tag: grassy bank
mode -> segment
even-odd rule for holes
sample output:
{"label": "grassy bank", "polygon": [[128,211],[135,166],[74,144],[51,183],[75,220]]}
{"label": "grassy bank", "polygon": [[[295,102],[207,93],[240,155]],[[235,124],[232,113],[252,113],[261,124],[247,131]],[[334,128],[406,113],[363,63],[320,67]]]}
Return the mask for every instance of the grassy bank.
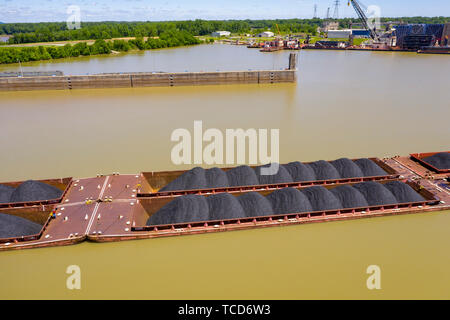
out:
{"label": "grassy bank", "polygon": [[148,50],[183,46],[200,44],[202,42],[187,32],[170,32],[162,34],[159,38],[148,38],[146,41],[141,37],[129,40],[120,40],[106,41],[101,39],[96,41],[91,45],[85,42],[80,42],[73,45],[69,43],[63,46],[48,46],[26,47],[0,47],[0,64],[8,64],[20,62],[39,61],[72,57],[87,56],[103,54],[110,54],[114,52],[127,52],[131,50]]}

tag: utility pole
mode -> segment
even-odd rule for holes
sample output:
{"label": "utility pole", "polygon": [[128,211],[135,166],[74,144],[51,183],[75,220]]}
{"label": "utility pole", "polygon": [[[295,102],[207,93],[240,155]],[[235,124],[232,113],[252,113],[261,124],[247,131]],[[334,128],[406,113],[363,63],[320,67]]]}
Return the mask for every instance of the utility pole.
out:
{"label": "utility pole", "polygon": [[330,7],[327,8],[326,20],[329,20],[330,18]]}

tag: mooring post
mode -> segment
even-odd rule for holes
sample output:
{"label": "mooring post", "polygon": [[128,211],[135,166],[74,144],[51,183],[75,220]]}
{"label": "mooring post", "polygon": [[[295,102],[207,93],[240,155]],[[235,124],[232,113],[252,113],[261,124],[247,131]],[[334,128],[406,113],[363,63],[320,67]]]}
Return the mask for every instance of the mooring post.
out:
{"label": "mooring post", "polygon": [[297,66],[296,67],[297,58],[297,54],[295,53],[290,53],[289,60],[289,70],[296,70]]}

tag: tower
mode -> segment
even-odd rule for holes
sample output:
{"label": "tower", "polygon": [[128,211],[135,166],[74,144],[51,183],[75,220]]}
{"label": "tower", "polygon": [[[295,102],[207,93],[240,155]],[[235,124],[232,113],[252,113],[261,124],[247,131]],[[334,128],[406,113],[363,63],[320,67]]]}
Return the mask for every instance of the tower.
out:
{"label": "tower", "polygon": [[313,18],[316,19],[314,18],[318,18],[317,13],[318,6],[316,3],[314,6],[314,14]]}
{"label": "tower", "polygon": [[334,13],[333,18],[335,19],[339,19],[339,10],[340,2],[339,0],[335,0],[334,5]]}

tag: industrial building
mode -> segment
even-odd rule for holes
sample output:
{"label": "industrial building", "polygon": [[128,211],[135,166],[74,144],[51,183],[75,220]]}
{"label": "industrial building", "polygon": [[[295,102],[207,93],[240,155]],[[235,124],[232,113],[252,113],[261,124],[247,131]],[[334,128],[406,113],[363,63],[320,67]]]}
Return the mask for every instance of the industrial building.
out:
{"label": "industrial building", "polygon": [[269,31],[264,31],[266,32],[263,32],[259,34],[258,33],[258,37],[266,38],[270,38],[274,36],[275,34],[273,32]]}
{"label": "industrial building", "polygon": [[446,23],[444,26],[443,31],[441,42],[441,45],[444,46],[449,46],[450,44],[450,23]]}
{"label": "industrial building", "polygon": [[327,32],[328,38],[333,39],[344,39],[344,38],[348,39],[352,34],[352,30],[348,29],[343,29],[345,30],[330,30]]}
{"label": "industrial building", "polygon": [[409,24],[405,25],[400,25],[395,27],[395,35],[397,39],[397,45],[403,49],[408,50],[418,50],[424,47],[431,46],[437,43],[439,44],[443,39],[444,30],[444,26],[446,27],[448,32],[449,26],[442,24]]}
{"label": "industrial building", "polygon": [[368,30],[362,29],[345,29],[343,30],[328,30],[327,32],[328,38],[333,39],[346,39],[350,37],[351,34],[355,37],[361,38],[370,37],[370,33]]}
{"label": "industrial building", "polygon": [[370,31],[369,31],[365,29],[352,29],[352,35],[356,38],[369,38],[370,36]]}
{"label": "industrial building", "polygon": [[4,43],[8,43],[9,40],[11,36],[7,35],[0,35],[0,42]]}
{"label": "industrial building", "polygon": [[211,34],[212,37],[227,37],[231,35],[231,32],[227,31],[216,31]]}

